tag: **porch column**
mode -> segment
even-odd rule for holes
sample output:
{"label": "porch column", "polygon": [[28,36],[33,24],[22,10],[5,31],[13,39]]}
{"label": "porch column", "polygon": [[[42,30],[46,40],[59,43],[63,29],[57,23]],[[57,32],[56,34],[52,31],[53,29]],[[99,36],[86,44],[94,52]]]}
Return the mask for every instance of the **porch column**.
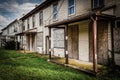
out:
{"label": "porch column", "polygon": [[[27,45],[31,52],[32,50],[32,34],[30,34],[30,42],[29,41]],[[30,44],[30,48],[28,45]]]}
{"label": "porch column", "polygon": [[65,50],[65,64],[68,64],[68,43],[67,45],[68,41],[68,23],[65,27],[65,44],[64,42],[65,46],[64,44]]}
{"label": "porch column", "polygon": [[23,42],[24,53],[26,53],[27,47],[27,40],[26,33],[24,33],[23,37],[24,35],[23,39],[22,44]]}
{"label": "porch column", "polygon": [[51,26],[49,29],[49,61],[51,58]]}
{"label": "porch column", "polygon": [[15,37],[15,44],[16,44],[15,48],[17,51],[18,44],[17,46],[18,39],[16,34]]}
{"label": "porch column", "polygon": [[111,39],[112,51],[112,61],[113,69],[115,66],[115,57],[114,53],[115,55],[114,46],[114,30],[115,22],[113,21],[111,21],[111,26],[110,24],[111,30]]}
{"label": "porch column", "polygon": [[92,17],[93,23],[93,69],[96,74],[97,70],[97,18],[96,16],[94,20]]}

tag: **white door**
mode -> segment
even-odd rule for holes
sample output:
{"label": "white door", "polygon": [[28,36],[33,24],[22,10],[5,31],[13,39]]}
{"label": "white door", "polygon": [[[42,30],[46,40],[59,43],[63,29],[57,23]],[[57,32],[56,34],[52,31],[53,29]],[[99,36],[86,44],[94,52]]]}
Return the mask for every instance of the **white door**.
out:
{"label": "white door", "polygon": [[89,29],[88,25],[89,27],[88,23],[90,22],[84,22],[80,24],[79,29],[79,60],[85,61],[89,61]]}

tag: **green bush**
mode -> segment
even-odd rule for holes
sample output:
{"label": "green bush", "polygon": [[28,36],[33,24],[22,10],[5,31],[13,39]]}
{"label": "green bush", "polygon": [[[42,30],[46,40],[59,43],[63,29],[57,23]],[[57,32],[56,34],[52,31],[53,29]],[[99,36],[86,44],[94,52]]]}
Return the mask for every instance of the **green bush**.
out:
{"label": "green bush", "polygon": [[5,49],[15,50],[16,49],[16,45],[15,47],[16,43],[15,41],[7,41],[5,45]]}

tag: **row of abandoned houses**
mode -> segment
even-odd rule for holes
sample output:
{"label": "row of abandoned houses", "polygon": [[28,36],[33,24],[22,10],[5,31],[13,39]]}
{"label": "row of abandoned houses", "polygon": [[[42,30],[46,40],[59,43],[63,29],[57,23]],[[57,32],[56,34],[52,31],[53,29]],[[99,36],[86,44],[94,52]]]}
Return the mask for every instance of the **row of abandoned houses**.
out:
{"label": "row of abandoned houses", "polygon": [[51,59],[51,55],[57,56],[60,57],[65,57],[66,59],[66,63],[68,63],[68,58],[70,58],[83,61],[92,62],[93,62],[95,72],[97,71],[96,64],[104,64],[108,63],[108,57],[113,58],[115,62],[116,65],[120,65],[120,13],[120,0],[44,0],[44,2],[37,6],[32,10],[19,19],[17,19],[9,24],[8,26],[2,29],[1,38],[1,43],[3,43],[2,40],[14,40],[19,42],[20,44],[20,49],[22,49],[40,53],[43,54],[49,54],[49,58]]}

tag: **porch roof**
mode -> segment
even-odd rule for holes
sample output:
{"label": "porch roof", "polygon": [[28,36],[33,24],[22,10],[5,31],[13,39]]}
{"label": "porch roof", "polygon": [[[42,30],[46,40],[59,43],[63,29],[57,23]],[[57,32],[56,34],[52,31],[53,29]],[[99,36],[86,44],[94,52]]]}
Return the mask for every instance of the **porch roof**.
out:
{"label": "porch roof", "polygon": [[91,16],[96,16],[106,19],[110,20],[111,19],[115,19],[115,16],[113,15],[101,14],[97,14],[94,12],[90,12],[82,15],[80,15],[66,19],[64,19],[64,20],[52,23],[53,24],[46,25],[46,27],[55,27],[59,25],[62,25],[72,23],[78,21],[87,20],[85,19],[90,19]]}
{"label": "porch roof", "polygon": [[37,28],[33,28],[35,29],[30,29],[26,31],[22,32],[26,34],[33,33],[37,33]]}
{"label": "porch roof", "polygon": [[19,33],[14,34],[16,35],[23,35],[25,33],[21,32]]}
{"label": "porch roof", "polygon": [[89,12],[89,13],[81,15],[80,15],[66,19],[65,19],[61,21],[56,22],[52,24],[46,25],[46,27],[53,27],[59,25],[66,24],[74,22],[81,20],[89,19],[91,17],[89,16],[94,16],[96,14],[92,12]]}

